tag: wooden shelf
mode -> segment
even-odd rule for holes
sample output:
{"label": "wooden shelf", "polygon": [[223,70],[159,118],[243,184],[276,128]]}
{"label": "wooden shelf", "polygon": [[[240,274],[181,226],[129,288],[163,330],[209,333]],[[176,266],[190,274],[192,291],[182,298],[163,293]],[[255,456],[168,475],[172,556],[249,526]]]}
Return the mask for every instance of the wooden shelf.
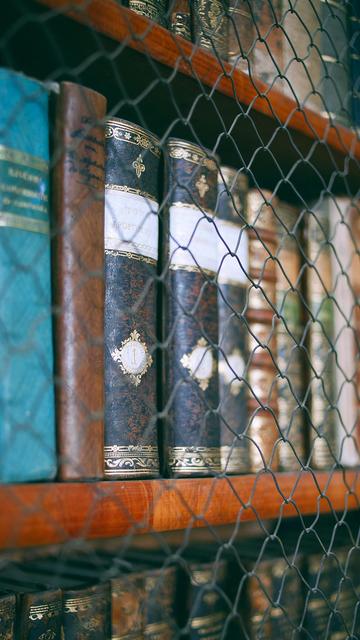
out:
{"label": "wooden shelf", "polygon": [[322,141],[337,151],[355,158],[360,158],[360,141],[353,132],[340,125],[333,126],[327,118],[307,108],[300,110],[295,100],[287,96],[277,88],[281,80],[271,88],[256,78],[252,79],[243,71],[234,69],[231,64],[219,61],[211,52],[196,47],[182,38],[175,36],[167,30],[126,8],[118,5],[115,0],[36,0],[41,4],[54,9],[114,40],[125,43],[128,47],[152,57],[155,60],[195,79],[200,83],[236,100],[256,111],[264,114],[289,129],[299,131],[312,139]]}
{"label": "wooden shelf", "polygon": [[85,483],[60,483],[17,485],[1,485],[0,490],[0,549],[8,549],[48,544],[57,544],[76,539],[90,539],[120,536],[129,533],[164,532],[182,529],[226,525],[248,521],[284,518],[322,513],[342,512],[359,508],[360,494],[360,472],[348,470],[330,473],[320,472],[315,474],[311,472],[249,475],[224,478],[215,478]]}

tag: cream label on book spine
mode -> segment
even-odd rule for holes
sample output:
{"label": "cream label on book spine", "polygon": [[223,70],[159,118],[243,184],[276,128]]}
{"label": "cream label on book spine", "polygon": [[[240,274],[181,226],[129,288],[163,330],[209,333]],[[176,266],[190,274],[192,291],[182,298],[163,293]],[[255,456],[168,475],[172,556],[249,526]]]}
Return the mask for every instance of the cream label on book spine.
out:
{"label": "cream label on book spine", "polygon": [[249,254],[248,237],[246,231],[237,225],[227,221],[221,220],[216,220],[216,224],[219,235],[218,238],[218,278],[220,283],[224,283],[246,285],[249,281],[247,277],[249,266]]}
{"label": "cream label on book spine", "polygon": [[138,256],[149,259],[149,261],[158,261],[158,204],[154,201],[138,195],[126,193],[107,187],[105,199],[105,251],[112,251],[132,257]]}
{"label": "cream label on book spine", "polygon": [[200,270],[210,271],[215,273],[217,269],[217,257],[216,250],[217,236],[214,224],[208,213],[206,213],[195,207],[190,206],[172,205],[170,208],[170,262],[171,268],[179,269]]}

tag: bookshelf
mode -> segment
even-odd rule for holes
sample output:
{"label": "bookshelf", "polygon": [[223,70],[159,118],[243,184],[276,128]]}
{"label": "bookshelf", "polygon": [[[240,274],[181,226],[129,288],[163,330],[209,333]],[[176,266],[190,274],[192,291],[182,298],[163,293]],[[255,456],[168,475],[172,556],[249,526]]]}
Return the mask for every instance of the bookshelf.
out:
{"label": "bookshelf", "polygon": [[[198,111],[191,115],[204,145],[231,121],[241,106],[241,145],[252,149],[257,135],[268,153],[255,160],[251,167],[255,176],[261,173],[265,181],[263,186],[273,188],[281,181],[285,196],[288,188],[286,176],[296,162],[301,162],[301,170],[290,178],[299,191],[305,186],[308,195],[330,182],[335,170],[338,174],[343,171],[350,189],[356,190],[358,183],[358,162],[360,158],[360,140],[351,130],[339,125],[335,126],[326,118],[308,109],[300,110],[295,100],[284,95],[276,82],[272,88],[203,50],[110,0],[26,0],[36,16],[41,15],[41,25],[48,25],[54,40],[65,35],[65,28],[71,24],[71,36],[82,35],[93,30],[113,46],[121,42],[123,61],[133,63],[122,67],[125,80],[134,90],[134,97],[150,83],[152,64],[163,80],[164,102],[151,111],[146,125],[160,135],[170,133],[167,128],[174,116],[171,110],[171,96],[165,92],[171,78],[171,88],[185,115],[189,115],[194,98],[206,89]],[[81,483],[54,483],[0,486],[0,549],[62,543],[74,538],[90,539],[153,531],[163,532],[191,527],[217,526],[235,523],[239,520],[273,519],[359,509],[360,500],[359,472],[338,470],[330,472],[268,473],[220,478]],[[77,68],[78,77],[107,96],[115,114],[121,99],[111,92],[111,76],[100,68],[96,75],[91,63],[87,69]],[[68,47],[74,57],[78,46],[82,46],[81,38],[68,37]],[[24,60],[24,72],[31,73],[31,65],[46,64],[35,57]],[[228,148],[227,161],[239,162],[237,149]],[[331,185],[334,193],[341,188],[336,181]],[[157,106],[154,97],[149,96],[149,104]],[[220,115],[214,108],[228,112]],[[32,24],[27,27],[31,35]]]}
{"label": "bookshelf", "polygon": [[333,472],[263,473],[256,476],[248,475],[223,478],[217,478],[79,483],[58,483],[0,486],[0,500],[2,507],[0,515],[0,550],[63,543],[75,539],[87,540],[133,534],[173,531],[190,527],[197,528],[211,526],[231,525],[240,522],[323,514],[358,509],[360,504],[360,472],[339,470]]}

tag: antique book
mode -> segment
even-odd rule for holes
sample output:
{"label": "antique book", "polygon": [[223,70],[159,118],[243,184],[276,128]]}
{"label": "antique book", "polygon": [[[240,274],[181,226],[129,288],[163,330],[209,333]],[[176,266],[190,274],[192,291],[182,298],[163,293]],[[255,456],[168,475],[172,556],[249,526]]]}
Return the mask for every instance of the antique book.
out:
{"label": "antique book", "polygon": [[283,72],[287,81],[283,83],[284,91],[299,102],[300,106],[304,106],[320,112],[323,108],[321,97],[317,92],[323,71],[323,67],[319,49],[315,44],[320,27],[319,3],[312,0],[283,0],[283,17],[282,22],[284,31],[283,44]]}
{"label": "antique book", "polygon": [[62,586],[63,592],[63,640],[72,640],[75,638],[84,636],[90,640],[108,640],[111,633],[111,600],[109,583],[104,583],[87,586],[83,586],[79,588],[66,587]]}
{"label": "antique book", "polygon": [[352,106],[351,104],[352,123],[356,128],[360,128],[360,6],[357,0],[351,0],[349,11],[349,21],[348,25],[349,29],[349,41],[350,63],[351,76],[350,81],[352,89],[351,96]]}
{"label": "antique book", "polygon": [[112,640],[140,640],[144,637],[145,621],[145,613],[144,609],[145,593],[145,584],[144,573],[140,572],[127,574],[111,579],[111,604]]}
{"label": "antique book", "polygon": [[104,97],[91,89],[69,82],[64,82],[60,84],[56,105],[54,162],[53,175],[53,206],[56,228],[54,249],[55,258],[56,352],[58,443],[60,459],[59,475],[61,480],[101,478],[103,474],[103,445],[104,441],[103,424],[103,324],[104,302],[103,272],[104,254],[104,132],[103,120],[106,113],[106,101]]}
{"label": "antique book", "polygon": [[245,310],[248,281],[248,239],[244,226],[246,222],[248,180],[246,175],[228,167],[221,167],[218,181],[219,187],[216,224],[219,236],[218,243],[218,311],[219,333],[219,373],[221,456],[222,470],[228,473],[245,473],[249,470],[248,449],[248,441],[244,434],[247,424],[247,388],[243,378],[248,358],[247,339],[248,333],[244,314]]}
{"label": "antique book", "polygon": [[342,124],[349,125],[351,105],[351,93],[349,83],[350,76],[349,69],[349,56],[347,6],[342,0],[334,0],[330,3],[326,0],[318,0],[321,26],[317,33],[315,40],[321,54],[322,65],[321,80],[318,86],[318,90],[323,98],[323,115],[328,116]]}
{"label": "antique book", "polygon": [[0,280],[1,292],[0,323],[1,327],[0,350],[2,369],[0,388],[0,482],[34,481],[53,478],[56,472],[51,295],[51,282],[48,183],[49,173],[49,98],[48,91],[41,83],[6,69],[0,69],[0,83],[2,95],[0,150],[1,184],[0,245],[1,271]]}
{"label": "antique book", "polygon": [[249,353],[247,377],[249,387],[248,396],[248,425],[247,434],[249,441],[250,471],[256,471],[268,465],[275,471],[278,466],[278,449],[275,445],[279,435],[277,420],[278,410],[277,365],[277,337],[274,325],[276,309],[276,268],[275,257],[278,243],[277,232],[277,214],[278,200],[272,193],[266,190],[250,189],[248,199],[248,221],[251,226],[249,230],[249,273],[250,285],[248,289],[246,314],[249,334]]}
{"label": "antique book", "polygon": [[253,16],[251,9],[251,3],[247,0],[229,0],[229,5],[228,9],[229,17],[227,35],[227,60],[235,65],[235,67],[248,73],[249,69],[251,52],[255,37],[255,28]]}
{"label": "antique book", "polygon": [[[350,233],[353,239],[353,246],[351,252],[352,258],[349,276],[350,278],[350,285],[354,296],[358,301],[360,298],[360,257],[358,252],[360,245],[360,201],[356,200],[351,202],[351,209],[348,222],[350,226]],[[356,419],[357,425],[355,434],[356,438],[358,451],[360,451],[360,361],[359,353],[360,337],[360,305],[356,304],[353,309],[351,322],[354,333],[354,338],[356,347],[355,368],[356,373],[355,378],[355,385],[357,406]]]}
{"label": "antique book", "polygon": [[351,218],[353,210],[351,200],[345,197],[328,198],[331,241],[334,249],[331,253],[332,285],[332,292],[336,301],[334,308],[334,341],[336,353],[335,381],[336,423],[337,449],[339,453],[339,461],[345,466],[357,466],[360,462],[357,438],[358,406],[356,379],[358,356],[358,349],[356,337],[356,322],[357,292],[351,277],[353,269],[357,274],[360,267],[359,245],[357,245]]}
{"label": "antique book", "polygon": [[128,0],[128,4],[129,8],[140,15],[147,17],[164,26],[166,25],[166,18],[167,0]]}
{"label": "antique book", "polygon": [[188,563],[188,568],[189,576],[187,590],[186,617],[189,628],[189,640],[221,640],[224,636],[224,627],[227,616],[229,613],[229,608],[225,593],[225,589],[227,577],[227,566],[225,560],[219,560],[215,563],[194,562]]}
{"label": "antique book", "polygon": [[170,28],[172,32],[185,38],[186,39],[191,41],[192,37],[192,32],[191,9],[190,0],[173,0],[170,10]]}
{"label": "antique book", "polygon": [[167,195],[168,213],[166,222],[164,267],[167,276],[164,294],[166,321],[164,340],[167,344],[164,382],[167,391],[166,404],[166,425],[168,461],[169,470],[176,475],[205,475],[220,471],[220,439],[219,420],[216,410],[219,402],[218,385],[218,350],[217,288],[216,283],[218,237],[214,222],[214,214],[217,198],[217,164],[211,155],[197,145],[178,139],[170,138],[167,144],[167,172],[168,176]]}
{"label": "antique book", "polygon": [[329,212],[328,200],[322,197],[312,210],[308,212],[306,217],[307,227],[307,305],[309,312],[307,326],[309,349],[308,365],[309,369],[311,397],[310,406],[310,438],[311,460],[312,466],[319,469],[331,469],[336,462],[338,453],[336,443],[336,415],[335,396],[334,392],[336,363],[334,347],[334,311],[333,286]]}
{"label": "antique book", "polygon": [[172,566],[168,566],[160,569],[151,569],[145,570],[143,574],[145,590],[145,599],[143,602],[143,610],[145,630],[143,636],[145,640],[171,640],[175,637],[176,629],[175,611],[176,589],[176,568]]}
{"label": "antique book", "polygon": [[155,351],[157,342],[156,329],[156,275],[158,255],[158,175],[161,152],[157,138],[139,126],[116,118],[107,121],[106,132],[105,249],[105,478],[155,477],[159,471],[159,463],[157,441],[157,411]]}
{"label": "antique book", "polygon": [[226,14],[228,0],[194,0],[193,7],[194,25],[193,29],[194,33],[194,40],[196,44],[213,52],[216,56],[227,59],[227,36],[229,21]]}
{"label": "antique book", "polygon": [[[325,556],[319,553],[309,553],[306,558],[306,580],[310,587],[307,592],[305,601],[306,611],[306,616],[304,622],[304,627],[305,633],[310,633],[313,638],[337,637],[331,634],[331,625],[334,620],[334,616],[333,612],[336,604],[336,595],[339,588],[341,577],[341,573],[334,555]],[[338,640],[348,635],[346,634],[338,636]]]}
{"label": "antique book", "polygon": [[0,640],[15,640],[15,628],[16,606],[16,596],[12,593],[0,593]]}
{"label": "antique book", "polygon": [[279,428],[285,440],[279,446],[280,468],[285,471],[289,471],[300,468],[300,463],[305,465],[306,448],[305,415],[301,407],[304,397],[305,390],[304,377],[304,351],[301,344],[304,332],[304,324],[302,310],[303,300],[301,290],[302,283],[301,238],[299,225],[300,215],[300,209],[280,201],[277,209],[279,217],[278,228],[279,244],[277,252],[277,264],[276,293],[277,307],[279,318],[276,324],[277,338],[277,364],[280,375],[278,382],[278,392]]}
{"label": "antique book", "polygon": [[282,4],[281,0],[255,0],[253,4],[254,36],[255,41],[251,53],[251,65],[252,77],[256,86],[256,76],[271,86],[274,82],[277,88],[280,84],[275,82],[282,70],[283,66],[283,31],[280,25],[282,14]]}

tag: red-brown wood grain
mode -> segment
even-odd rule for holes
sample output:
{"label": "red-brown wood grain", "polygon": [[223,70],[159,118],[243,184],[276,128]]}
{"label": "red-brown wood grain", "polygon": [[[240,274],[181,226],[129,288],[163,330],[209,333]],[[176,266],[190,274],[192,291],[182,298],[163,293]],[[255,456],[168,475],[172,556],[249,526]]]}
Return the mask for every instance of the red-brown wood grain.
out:
{"label": "red-brown wood grain", "polygon": [[238,100],[243,104],[274,119],[288,128],[299,131],[311,138],[323,141],[338,151],[360,159],[360,142],[355,134],[343,126],[330,124],[328,119],[308,109],[298,109],[296,101],[284,95],[279,88],[281,80],[270,89],[266,84],[255,78],[251,79],[246,73],[240,70],[234,70],[231,64],[221,62],[210,52],[196,47],[182,38],[174,35],[162,27],[124,7],[119,6],[114,0],[36,0],[41,4],[54,9],[92,28],[105,35],[151,57],[157,61],[192,77],[226,95]]}
{"label": "red-brown wood grain", "polygon": [[217,478],[107,482],[87,483],[55,483],[0,486],[0,549],[10,549],[47,544],[58,544],[74,539],[90,539],[120,536],[129,533],[160,532],[183,529],[187,527],[202,527],[231,524],[240,521],[262,520],[303,515],[349,510],[359,508],[360,494],[360,477],[357,471],[338,471],[331,473],[316,473],[308,472],[253,475]]}

